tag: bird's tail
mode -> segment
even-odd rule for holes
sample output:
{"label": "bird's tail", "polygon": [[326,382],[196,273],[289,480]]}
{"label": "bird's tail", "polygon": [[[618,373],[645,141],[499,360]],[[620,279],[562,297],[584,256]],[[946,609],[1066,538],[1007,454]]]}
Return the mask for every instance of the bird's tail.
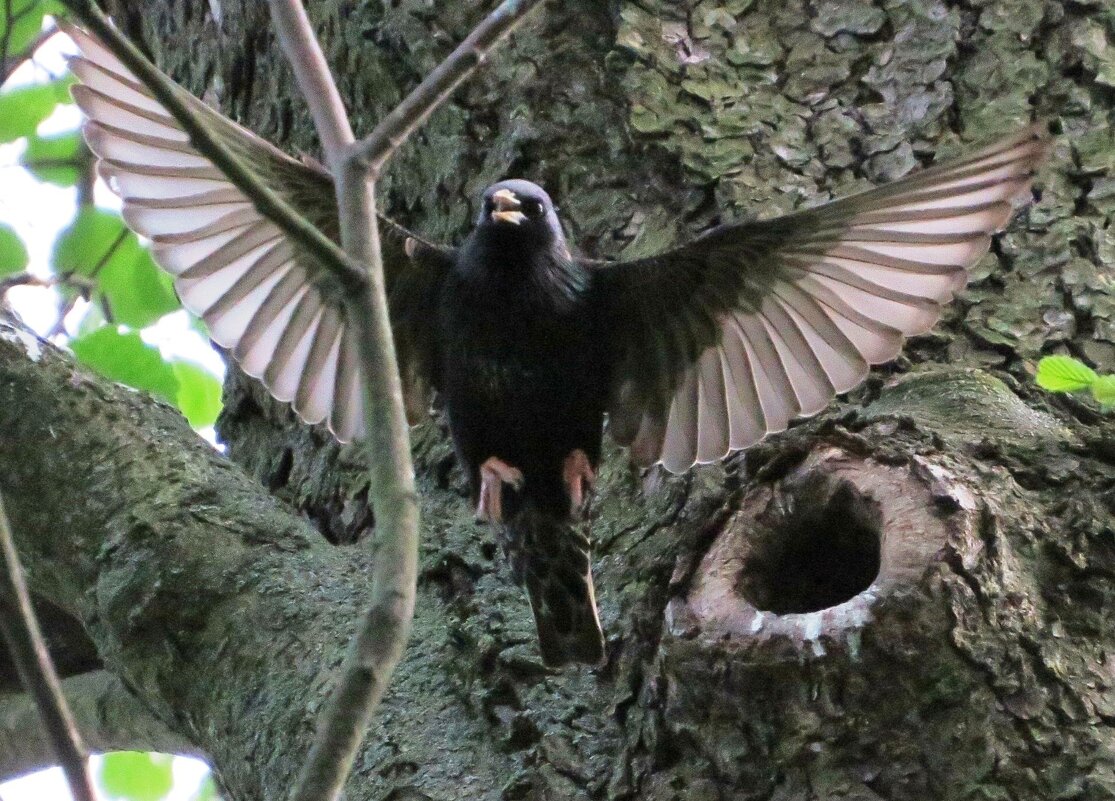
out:
{"label": "bird's tail", "polygon": [[527,505],[510,518],[503,528],[504,544],[517,581],[525,586],[534,615],[542,658],[546,666],[555,667],[576,662],[598,666],[604,658],[604,638],[597,611],[590,563],[591,543],[587,533],[588,521],[570,521]]}

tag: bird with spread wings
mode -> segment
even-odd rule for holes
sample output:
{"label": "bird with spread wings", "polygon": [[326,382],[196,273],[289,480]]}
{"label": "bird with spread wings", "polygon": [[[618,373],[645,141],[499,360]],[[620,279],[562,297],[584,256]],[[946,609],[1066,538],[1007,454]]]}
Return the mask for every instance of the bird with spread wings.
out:
{"label": "bird with spread wings", "polygon": [[[1035,126],[884,186],[777,219],[722,225],[671,251],[629,262],[596,262],[571,254],[549,195],[522,179],[499,182],[485,191],[475,228],[459,248],[431,244],[384,217],[383,251],[390,312],[409,414],[415,419],[428,410],[431,391],[440,394],[460,461],[471,483],[479,515],[501,526],[517,577],[526,584],[546,664],[599,663],[605,651],[591,577],[589,539],[575,523],[596,475],[604,425],[639,465],[661,464],[674,474],[751,446],[797,417],[814,414],[865,379],[871,366],[895,358],[907,337],[929,331],[1023,197],[1049,148],[1044,128]],[[155,260],[172,275],[183,305],[206,321],[212,339],[307,423],[325,423],[341,443],[363,437],[361,365],[338,287],[194,147],[174,118],[104,46],[81,30],[67,29],[83,54],[73,60],[75,100],[88,118],[83,129],[101,175],[122,199],[124,220],[151,242]],[[333,239],[338,227],[333,181],[324,167],[291,157],[181,90],[183,99],[262,181]]]}

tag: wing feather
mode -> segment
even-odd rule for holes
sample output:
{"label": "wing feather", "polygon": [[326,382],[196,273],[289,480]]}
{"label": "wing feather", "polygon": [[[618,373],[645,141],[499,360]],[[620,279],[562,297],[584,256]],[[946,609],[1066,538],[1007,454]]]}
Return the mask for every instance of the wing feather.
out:
{"label": "wing feather", "polygon": [[737,325],[730,321],[724,326],[724,334],[718,350],[725,378],[730,436],[730,450],[739,450],[757,443],[771,429],[767,424],[759,394],[757,379],[752,366],[755,361],[754,351],[750,350]]}
{"label": "wing feather", "polygon": [[792,384],[801,416],[812,416],[827,406],[835,391],[823,366],[793,317],[787,310],[776,293],[770,293],[763,301],[762,320],[775,341]]}
{"label": "wing feather", "polygon": [[[132,229],[151,240],[154,259],[173,276],[184,306],[207,320],[213,339],[228,349],[248,374],[259,377],[278,399],[290,402],[307,423],[326,422],[342,442],[364,431],[359,360],[345,321],[343,294],[199,151],[173,117],[117,58],[86,32],[64,25],[82,54],[71,61],[80,84],[72,88],[74,99],[87,118],[83,135],[99,161],[98,172],[123,201],[123,218]],[[430,313],[434,289],[452,258],[448,251],[421,241],[419,250],[422,270],[409,266],[403,245],[408,232],[384,218],[384,260],[387,267],[393,326],[404,345],[405,373],[426,386],[432,383]],[[212,132],[240,155],[261,181],[285,198],[323,231],[335,238],[338,225],[332,178],[323,170],[295,160],[246,129],[218,114],[180,89],[182,100],[204,118]]]}
{"label": "wing feather", "polygon": [[301,377],[305,369],[307,360],[319,327],[323,318],[324,311],[320,307],[314,317],[308,322],[302,335],[286,354],[282,363],[278,358],[266,369],[264,378],[276,398],[285,402],[292,402],[296,395]]}
{"label": "wing feather", "polygon": [[795,325],[816,355],[818,362],[826,373],[834,393],[844,392],[860,383],[868,372],[869,365],[864,355],[815,298],[790,281],[776,283],[773,290],[786,311],[793,319]]}
{"label": "wing feather", "polygon": [[662,462],[672,472],[679,472],[694,464],[697,458],[697,444],[699,432],[698,420],[699,410],[699,380],[695,364],[689,366],[680,389],[673,398],[662,445]]}
{"label": "wing feather", "polygon": [[329,366],[337,339],[343,323],[339,310],[332,306],[326,306],[321,321],[316,330],[305,367],[300,378],[293,405],[295,409],[303,419],[310,423],[317,423],[322,421],[328,412],[332,396],[332,385],[326,386],[332,379],[328,376]]}
{"label": "wing feather", "polygon": [[724,366],[718,348],[708,348],[698,361],[699,387],[697,462],[708,463],[722,459],[730,451],[730,422]]}
{"label": "wing feather", "polygon": [[786,217],[718,228],[677,250],[645,260],[598,266],[595,276],[596,303],[612,326],[612,434],[643,463],[659,460],[671,472],[717,457],[727,437],[728,450],[748,447],[767,433],[784,429],[794,417],[818,413],[836,395],[861,383],[871,365],[893,359],[907,337],[925,332],[937,322],[943,306],[964,286],[970,267],[988,251],[992,235],[1008,222],[1018,199],[1028,194],[1033,175],[1050,148],[1044,128],[1036,125],[955,160],[926,169],[891,184]]}
{"label": "wing feather", "polygon": [[303,294],[286,326],[282,330],[274,352],[265,367],[261,377],[277,399],[286,402],[291,401],[298,384],[291,387],[289,381],[281,387],[278,380],[292,365],[296,353],[303,352],[308,353],[308,344],[303,348],[304,342],[319,318],[323,303],[319,292],[308,292]]}
{"label": "wing feather", "polygon": [[339,438],[350,440],[356,436],[357,430],[363,415],[359,413],[362,405],[360,393],[359,368],[357,349],[350,330],[346,330],[342,336],[338,360],[337,377],[334,389],[333,407],[336,411],[335,419]]}
{"label": "wing feather", "polygon": [[774,341],[769,328],[758,314],[737,314],[731,321],[743,337],[746,344],[756,355],[752,363],[761,373],[758,389],[764,417],[769,425],[773,426],[770,430],[783,430],[800,411],[800,406],[786,367]]}

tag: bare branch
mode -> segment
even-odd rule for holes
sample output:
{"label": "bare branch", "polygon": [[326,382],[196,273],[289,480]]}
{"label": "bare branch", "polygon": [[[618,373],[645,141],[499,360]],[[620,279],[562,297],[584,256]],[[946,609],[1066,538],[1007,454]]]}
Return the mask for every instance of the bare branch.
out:
{"label": "bare branch", "polygon": [[413,614],[417,558],[418,513],[408,431],[387,302],[375,196],[375,181],[383,164],[412,131],[479,65],[490,48],[519,23],[540,0],[506,0],[362,142],[334,151],[340,141],[351,141],[351,129],[334,83],[300,0],[271,0],[272,19],[334,169],[342,245],[353,260],[368,265],[366,292],[348,296],[347,317],[356,332],[364,384],[368,463],[371,477],[369,493],[376,521],[371,603],[350,645],[336,687],[320,720],[318,732],[291,798],[295,801],[318,801],[337,798],[348,776],[363,736],[406,644]]}
{"label": "bare branch", "polygon": [[26,271],[7,276],[0,280],[0,298],[4,295],[11,289],[18,286],[28,286],[44,288],[48,288],[53,286],[57,283],[55,278],[43,278]]}
{"label": "bare branch", "polygon": [[25,688],[34,699],[57,756],[69,783],[72,796],[79,801],[96,801],[88,770],[88,759],[71,713],[62,694],[61,687],[33,612],[22,569],[4,510],[0,498],[0,548],[3,552],[5,569],[0,579],[0,629]]}
{"label": "bare branch", "polygon": [[321,801],[339,797],[366,731],[407,642],[413,615],[417,566],[418,508],[401,385],[390,325],[375,204],[374,183],[346,157],[339,143],[350,144],[353,138],[348,118],[300,0],[271,0],[272,15],[282,45],[309,106],[335,176],[342,245],[354,260],[368,265],[366,291],[349,295],[345,313],[357,336],[365,401],[366,456],[370,474],[369,495],[376,521],[371,601],[347,650],[335,688],[319,720],[316,735],[291,796],[294,801]]}
{"label": "bare branch", "polygon": [[345,252],[256,177],[250,169],[215,136],[204,119],[190,108],[181,89],[168,79],[144,57],[142,53],[116,29],[96,5],[86,0],[62,0],[66,5],[98,38],[152,93],[189,135],[191,143],[203,155],[211,161],[250,199],[258,211],[281,228],[293,241],[310,251],[325,270],[350,290],[365,282],[365,271],[347,256]]}
{"label": "bare branch", "polygon": [[353,145],[350,158],[365,167],[373,178],[377,177],[383,166],[393,153],[406,139],[483,61],[493,46],[517,27],[529,12],[541,4],[542,0],[505,0],[491,12],[455,50],[440,64],[390,113],[381,121],[369,135]]}
{"label": "bare branch", "polygon": [[346,170],[337,179],[342,225],[342,241],[356,253],[369,257],[368,292],[351,299],[346,308],[350,324],[354,326],[363,370],[367,439],[365,445],[370,474],[369,494],[376,522],[373,540],[372,598],[347,651],[335,689],[321,717],[315,740],[291,798],[295,801],[315,801],[338,798],[365,733],[409,638],[416,588],[419,515],[401,385],[389,319],[375,211],[374,186],[362,176]]}
{"label": "bare branch", "polygon": [[354,136],[341,98],[301,0],[274,0],[270,5],[273,23],[281,45],[295,74],[296,80],[313,118],[329,166],[334,173],[339,168],[343,149],[354,141]]}

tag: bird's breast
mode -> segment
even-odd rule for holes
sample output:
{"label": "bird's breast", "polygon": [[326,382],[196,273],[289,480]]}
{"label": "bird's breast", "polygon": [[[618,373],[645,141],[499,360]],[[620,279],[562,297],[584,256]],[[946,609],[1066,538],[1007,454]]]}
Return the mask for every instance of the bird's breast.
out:
{"label": "bird's breast", "polygon": [[514,396],[524,398],[548,394],[563,394],[590,371],[593,338],[582,315],[528,305],[514,299],[504,302],[493,292],[477,298],[466,291],[444,299],[439,321],[439,348],[446,395],[467,389],[469,393],[493,400]]}

